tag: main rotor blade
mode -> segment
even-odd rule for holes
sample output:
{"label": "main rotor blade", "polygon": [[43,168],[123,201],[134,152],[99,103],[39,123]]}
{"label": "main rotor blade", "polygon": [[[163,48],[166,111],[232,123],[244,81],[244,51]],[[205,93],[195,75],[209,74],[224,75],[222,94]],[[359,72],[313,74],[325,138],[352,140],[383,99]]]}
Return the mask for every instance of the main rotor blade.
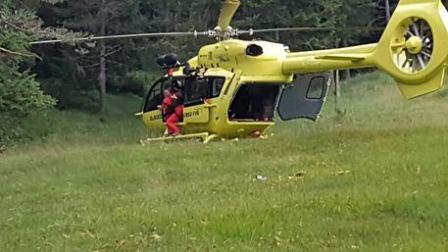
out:
{"label": "main rotor blade", "polygon": [[341,28],[327,27],[287,27],[283,28],[274,28],[260,29],[256,29],[244,30],[238,31],[238,34],[248,34],[263,33],[278,32],[297,31],[306,32],[327,31],[351,31],[355,30],[366,31],[382,31],[385,29],[382,27],[345,27]]}
{"label": "main rotor blade", "polygon": [[240,5],[240,1],[238,0],[226,0],[223,4],[218,22],[218,26],[220,27],[223,32],[226,32],[234,16]]}
{"label": "main rotor blade", "polygon": [[29,43],[32,45],[50,44],[61,43],[72,43],[87,42],[103,40],[123,39],[132,38],[156,37],[167,37],[172,36],[170,37],[193,36],[195,37],[200,36],[208,36],[210,32],[200,32],[194,31],[192,32],[171,32],[151,33],[129,34],[116,35],[106,36],[94,36],[82,38],[66,39],[47,40],[41,41],[36,41]]}
{"label": "main rotor blade", "polygon": [[[104,40],[127,39],[133,38],[168,37],[172,37],[193,36],[191,37],[206,36],[213,37],[217,35],[213,31],[209,31],[201,32],[193,31],[191,32],[170,32],[150,33],[128,34],[117,35],[103,36],[93,36],[81,38],[65,39],[60,39],[39,41],[35,41],[30,43],[32,45],[53,44],[60,43],[64,43],[68,44],[73,43],[88,42]],[[243,31],[236,30],[238,35],[246,34],[253,35],[251,34],[260,33],[279,32],[292,31],[311,32],[318,31],[343,31],[350,30],[373,31],[381,31],[385,28],[377,27],[373,27],[369,28],[363,27],[334,28],[320,27],[287,27],[285,28],[277,28],[242,30]]]}

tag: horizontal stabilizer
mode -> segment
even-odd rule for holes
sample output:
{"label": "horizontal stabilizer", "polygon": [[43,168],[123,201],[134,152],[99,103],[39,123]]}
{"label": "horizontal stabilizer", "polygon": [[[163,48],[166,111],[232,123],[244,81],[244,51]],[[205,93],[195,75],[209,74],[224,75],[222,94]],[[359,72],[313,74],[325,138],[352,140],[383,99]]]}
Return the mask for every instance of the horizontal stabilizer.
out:
{"label": "horizontal stabilizer", "polygon": [[353,62],[365,60],[367,58],[365,54],[361,55],[351,54],[333,54],[329,55],[317,56],[316,59],[333,60],[340,60],[353,61]]}

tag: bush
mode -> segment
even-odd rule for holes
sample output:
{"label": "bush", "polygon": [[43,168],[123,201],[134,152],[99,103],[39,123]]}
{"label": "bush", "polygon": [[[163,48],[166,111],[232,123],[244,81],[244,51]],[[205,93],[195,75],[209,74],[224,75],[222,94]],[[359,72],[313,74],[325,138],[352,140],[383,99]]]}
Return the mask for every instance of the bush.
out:
{"label": "bush", "polygon": [[142,97],[144,96],[147,89],[157,80],[156,76],[147,72],[141,71],[136,71],[128,73],[125,83],[121,89],[121,92],[130,93],[138,95]]}
{"label": "bush", "polygon": [[45,111],[35,111],[24,117],[19,117],[16,115],[8,114],[4,114],[0,115],[0,146],[8,145],[28,141],[35,140],[39,140],[43,139],[51,133],[51,122],[48,121],[47,115]]}
{"label": "bush", "polygon": [[0,70],[0,145],[7,143],[20,138],[23,133],[21,129],[20,124],[29,114],[51,108],[55,103],[54,99],[49,96],[44,94],[40,88],[39,82],[35,81],[34,76],[27,73],[21,73],[13,68],[4,68]]}
{"label": "bush", "polygon": [[46,80],[41,80],[42,84],[43,90],[57,100],[57,108],[62,110],[71,109],[76,109],[84,111],[93,112],[97,112],[99,109],[99,96],[98,91],[94,89],[92,90],[84,89],[78,85],[73,85],[69,83],[65,83],[59,79],[44,79]]}

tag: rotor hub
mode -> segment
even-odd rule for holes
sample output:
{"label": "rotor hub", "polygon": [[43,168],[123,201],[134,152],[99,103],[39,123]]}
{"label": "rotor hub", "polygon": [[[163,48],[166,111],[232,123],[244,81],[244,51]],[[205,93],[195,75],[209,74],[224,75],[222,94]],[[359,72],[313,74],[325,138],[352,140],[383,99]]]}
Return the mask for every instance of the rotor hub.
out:
{"label": "rotor hub", "polygon": [[421,37],[417,36],[412,36],[406,41],[405,46],[410,54],[418,54],[422,51],[423,47],[423,41]]}

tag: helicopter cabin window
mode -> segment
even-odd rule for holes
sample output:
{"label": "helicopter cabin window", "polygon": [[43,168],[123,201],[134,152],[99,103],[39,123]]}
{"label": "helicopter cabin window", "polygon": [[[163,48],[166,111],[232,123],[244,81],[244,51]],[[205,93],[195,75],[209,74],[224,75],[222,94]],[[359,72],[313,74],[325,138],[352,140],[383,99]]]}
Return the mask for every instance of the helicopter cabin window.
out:
{"label": "helicopter cabin window", "polygon": [[322,99],[325,95],[326,79],[322,76],[317,76],[313,77],[309,85],[307,92],[306,98],[315,100]]}
{"label": "helicopter cabin window", "polygon": [[185,106],[192,106],[196,105],[203,104],[206,99],[219,97],[220,94],[225,82],[225,78],[221,77],[207,77],[203,78],[199,77],[190,78],[186,79],[185,84],[184,94],[185,100]]}
{"label": "helicopter cabin window", "polygon": [[283,84],[277,83],[252,83],[250,84],[243,84],[238,90],[233,100],[229,110],[229,118],[233,121],[272,121],[274,117],[274,113],[279,93]]}
{"label": "helicopter cabin window", "polygon": [[212,78],[211,81],[211,97],[214,98],[219,97],[220,94],[223,87],[225,83],[225,78]]}

